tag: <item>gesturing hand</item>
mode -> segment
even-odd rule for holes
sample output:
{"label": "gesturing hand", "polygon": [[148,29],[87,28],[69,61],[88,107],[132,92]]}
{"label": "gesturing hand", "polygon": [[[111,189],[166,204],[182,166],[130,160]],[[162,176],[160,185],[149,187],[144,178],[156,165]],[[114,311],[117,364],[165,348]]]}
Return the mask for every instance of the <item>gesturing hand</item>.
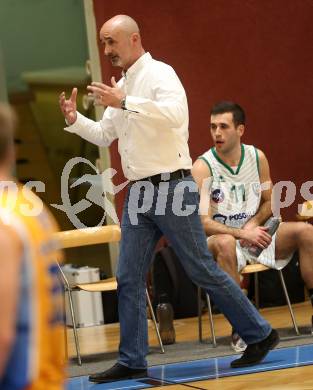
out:
{"label": "gesturing hand", "polygon": [[121,100],[126,96],[122,89],[118,87],[114,77],[112,77],[111,80],[112,87],[102,83],[96,82],[92,82],[92,84],[86,87],[90,91],[92,91],[88,94],[94,96],[95,100],[95,104],[106,106],[109,106],[117,108],[121,108]]}
{"label": "gesturing hand", "polygon": [[61,110],[66,120],[69,125],[73,124],[76,121],[77,117],[77,111],[76,113],[77,107],[76,101],[77,97],[77,88],[73,88],[71,95],[69,99],[66,99],[65,94],[65,92],[62,92],[59,97],[59,102]]}

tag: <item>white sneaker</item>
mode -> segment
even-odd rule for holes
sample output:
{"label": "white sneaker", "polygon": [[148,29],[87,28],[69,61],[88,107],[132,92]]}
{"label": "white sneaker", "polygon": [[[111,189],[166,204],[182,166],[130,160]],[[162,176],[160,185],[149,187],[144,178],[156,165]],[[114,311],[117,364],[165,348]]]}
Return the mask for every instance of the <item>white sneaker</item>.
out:
{"label": "white sneaker", "polygon": [[240,352],[244,352],[247,346],[247,345],[240,337],[236,332],[233,332],[231,336],[231,347],[234,351],[239,353]]}

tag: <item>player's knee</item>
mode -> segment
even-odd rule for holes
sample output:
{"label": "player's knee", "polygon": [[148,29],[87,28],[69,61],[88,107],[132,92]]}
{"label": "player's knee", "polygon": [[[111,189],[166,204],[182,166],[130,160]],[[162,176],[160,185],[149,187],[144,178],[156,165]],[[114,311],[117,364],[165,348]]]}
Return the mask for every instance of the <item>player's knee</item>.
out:
{"label": "player's knee", "polygon": [[298,224],[297,231],[297,235],[299,240],[302,245],[308,245],[312,246],[313,244],[313,227],[311,224],[303,222],[299,222]]}
{"label": "player's knee", "polygon": [[223,255],[226,257],[233,257],[235,250],[236,241],[234,237],[230,235],[226,234],[221,234],[216,237],[215,245],[216,251],[219,255]]}

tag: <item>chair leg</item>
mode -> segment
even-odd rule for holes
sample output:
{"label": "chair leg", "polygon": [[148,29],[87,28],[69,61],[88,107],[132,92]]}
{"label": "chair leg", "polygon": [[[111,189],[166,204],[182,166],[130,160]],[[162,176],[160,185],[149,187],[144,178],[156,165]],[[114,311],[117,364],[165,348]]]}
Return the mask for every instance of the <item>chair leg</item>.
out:
{"label": "chair leg", "polygon": [[254,278],[255,294],[255,304],[257,309],[259,310],[260,306],[259,301],[259,287],[258,278],[258,274],[256,271],[254,274]]}
{"label": "chair leg", "polygon": [[64,347],[65,357],[65,361],[67,362],[69,357],[68,352],[68,342],[67,331],[65,314],[66,312],[66,304],[65,299],[66,301],[65,292],[65,288],[63,284],[62,283],[63,291],[63,298],[62,296],[63,303],[62,301],[63,307],[63,312],[64,320],[63,318],[64,326],[64,339],[65,343]]}
{"label": "chair leg", "polygon": [[82,364],[80,352],[78,335],[77,330],[76,324],[76,320],[73,305],[72,292],[70,288],[68,288],[67,291],[68,291],[69,303],[71,318],[72,321],[74,338],[76,351],[78,364],[79,365],[81,366]]}
{"label": "chair leg", "polygon": [[297,335],[300,335],[300,333],[297,325],[292,307],[290,301],[288,293],[284,279],[282,272],[282,270],[278,270],[281,282],[284,292],[288,306],[292,320],[295,331]]}
{"label": "chair leg", "polygon": [[[209,322],[212,340],[212,346],[215,347],[217,346],[215,331],[211,306],[210,298],[208,293],[206,293],[206,295],[208,310]],[[198,334],[199,342],[203,342],[202,322],[201,300],[201,289],[202,288],[198,287]]]}
{"label": "chair leg", "polygon": [[212,346],[214,347],[218,346],[217,345],[216,339],[214,326],[212,312],[210,298],[208,293],[206,293],[206,296],[208,308],[209,321],[211,333],[212,339]]}
{"label": "chair leg", "polygon": [[202,334],[202,316],[201,299],[201,289],[199,286],[197,290],[198,294],[197,296],[198,306],[198,334],[199,342],[201,342],[203,341]]}
{"label": "chair leg", "polygon": [[72,321],[74,338],[77,357],[78,365],[81,366],[82,364],[79,345],[79,341],[77,332],[76,321],[73,305],[72,292],[72,290],[68,281],[58,261],[56,261],[56,263],[60,272],[62,279],[64,283],[64,290],[68,292],[69,304],[71,317]]}
{"label": "chair leg", "polygon": [[156,320],[151,302],[149,294],[146,288],[146,297],[148,304],[148,305],[150,312],[154,325],[157,336],[161,351],[161,353],[165,353],[161,337],[159,331],[158,325]]}

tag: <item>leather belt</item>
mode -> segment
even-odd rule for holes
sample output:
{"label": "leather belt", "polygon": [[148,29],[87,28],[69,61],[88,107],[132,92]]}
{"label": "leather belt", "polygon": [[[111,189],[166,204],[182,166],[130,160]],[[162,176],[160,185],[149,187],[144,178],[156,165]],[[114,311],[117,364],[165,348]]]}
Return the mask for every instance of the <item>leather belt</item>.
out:
{"label": "leather belt", "polygon": [[[170,173],[158,174],[138,180],[137,181],[150,181],[153,185],[157,186],[161,181],[169,182],[168,181],[181,179],[190,176],[191,172],[188,168],[188,170],[184,169],[181,169]],[[130,183],[132,183],[137,182],[135,181],[134,181]]]}

